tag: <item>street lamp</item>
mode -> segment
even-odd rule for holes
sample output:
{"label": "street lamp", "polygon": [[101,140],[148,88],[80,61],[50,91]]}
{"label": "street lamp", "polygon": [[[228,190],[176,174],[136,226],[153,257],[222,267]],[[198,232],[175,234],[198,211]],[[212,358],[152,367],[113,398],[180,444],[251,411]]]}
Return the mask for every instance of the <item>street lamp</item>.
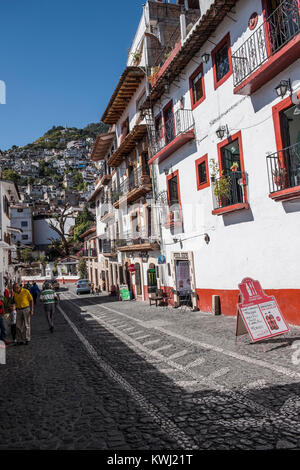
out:
{"label": "street lamp", "polygon": [[221,126],[216,130],[216,134],[219,139],[223,139],[223,138],[225,134],[225,131],[229,136],[229,132],[228,125],[224,126]]}
{"label": "street lamp", "polygon": [[202,63],[207,63],[209,61],[210,55],[207,53],[203,53],[201,57]]}
{"label": "street lamp", "polygon": [[287,92],[289,90],[292,95],[292,92],[291,83],[290,79],[286,80],[281,80],[279,84],[275,87],[275,90],[277,94],[277,96],[283,98]]}

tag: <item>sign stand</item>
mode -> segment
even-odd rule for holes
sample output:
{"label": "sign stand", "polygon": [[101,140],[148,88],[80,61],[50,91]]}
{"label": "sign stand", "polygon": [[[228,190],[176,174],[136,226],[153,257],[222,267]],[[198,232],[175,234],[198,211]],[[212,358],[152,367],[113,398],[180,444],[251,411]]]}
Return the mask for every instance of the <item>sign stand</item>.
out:
{"label": "sign stand", "polygon": [[275,297],[266,295],[258,281],[251,278],[245,278],[239,286],[240,291],[243,301],[238,303],[238,307],[236,328],[236,337],[247,333],[248,332],[253,342],[255,342],[283,334],[289,332],[289,328],[284,319],[277,303]]}

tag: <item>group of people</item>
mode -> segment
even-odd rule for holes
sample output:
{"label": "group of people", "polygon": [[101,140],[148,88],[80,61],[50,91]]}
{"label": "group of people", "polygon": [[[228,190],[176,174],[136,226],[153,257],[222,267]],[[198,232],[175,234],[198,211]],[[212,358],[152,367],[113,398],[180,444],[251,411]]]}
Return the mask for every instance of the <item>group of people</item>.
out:
{"label": "group of people", "polygon": [[23,287],[17,283],[13,284],[12,291],[6,288],[0,302],[0,340],[8,346],[11,342],[7,340],[7,324],[5,316],[9,315],[9,320],[12,342],[18,345],[28,345],[31,340],[31,331],[30,320],[34,313],[34,307],[35,306],[39,295],[42,302],[48,323],[50,332],[54,333],[54,316],[57,303],[60,299],[58,294],[52,288],[50,282],[45,282],[41,291],[35,281],[32,285]]}

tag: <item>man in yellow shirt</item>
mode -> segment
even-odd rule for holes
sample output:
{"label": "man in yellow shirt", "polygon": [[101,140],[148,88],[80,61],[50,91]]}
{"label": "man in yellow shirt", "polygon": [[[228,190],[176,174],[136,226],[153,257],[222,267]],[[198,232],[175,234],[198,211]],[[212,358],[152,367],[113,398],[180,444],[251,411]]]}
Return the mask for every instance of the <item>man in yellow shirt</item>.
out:
{"label": "man in yellow shirt", "polygon": [[[19,284],[15,283],[13,286],[14,297],[14,301],[16,305],[17,314],[16,323],[16,339],[18,345],[26,343],[26,346],[30,341],[31,337],[30,324],[30,319],[34,312],[33,309],[33,297],[27,289],[21,287]],[[23,337],[24,328],[25,330],[25,343]]]}

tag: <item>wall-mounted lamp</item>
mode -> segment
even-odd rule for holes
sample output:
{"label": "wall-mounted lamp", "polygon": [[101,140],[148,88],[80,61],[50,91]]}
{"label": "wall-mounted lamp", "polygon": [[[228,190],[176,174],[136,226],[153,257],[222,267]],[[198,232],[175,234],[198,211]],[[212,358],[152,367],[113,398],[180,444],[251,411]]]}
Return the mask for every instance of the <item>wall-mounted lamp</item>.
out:
{"label": "wall-mounted lamp", "polygon": [[175,238],[173,238],[173,241],[175,244],[179,242],[179,239]]}
{"label": "wall-mounted lamp", "polygon": [[167,176],[169,173],[169,168],[165,168],[164,170],[164,174]]}
{"label": "wall-mounted lamp", "polygon": [[210,239],[210,238],[208,234],[206,232],[204,235],[204,239],[207,245],[208,243],[209,245]]}
{"label": "wall-mounted lamp", "polygon": [[227,135],[229,135],[229,132],[228,125],[224,126],[221,126],[216,130],[216,134],[219,139],[223,139],[223,138],[226,132]]}
{"label": "wall-mounted lamp", "polygon": [[290,79],[286,80],[281,80],[279,84],[275,87],[275,90],[277,94],[277,96],[283,98],[287,92],[289,90],[292,95],[292,92],[291,83]]}
{"label": "wall-mounted lamp", "polygon": [[203,53],[201,57],[202,63],[207,63],[209,61],[210,55],[207,53]]}

